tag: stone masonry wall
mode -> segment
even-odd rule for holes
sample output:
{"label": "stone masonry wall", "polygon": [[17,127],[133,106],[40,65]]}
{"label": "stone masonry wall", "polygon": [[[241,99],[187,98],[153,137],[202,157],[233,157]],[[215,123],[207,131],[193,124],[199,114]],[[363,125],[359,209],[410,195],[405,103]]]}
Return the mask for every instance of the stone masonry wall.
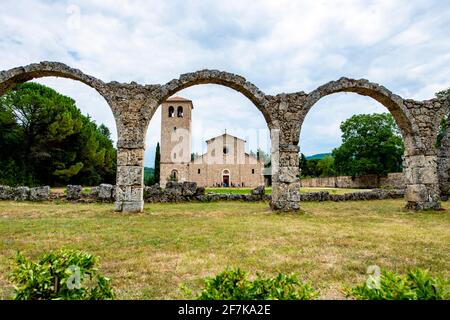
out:
{"label": "stone masonry wall", "polygon": [[390,173],[386,176],[380,178],[376,175],[367,175],[356,177],[347,176],[327,177],[305,178],[300,180],[302,187],[320,187],[343,188],[369,189],[378,188],[387,188],[406,189],[406,181],[403,173]]}

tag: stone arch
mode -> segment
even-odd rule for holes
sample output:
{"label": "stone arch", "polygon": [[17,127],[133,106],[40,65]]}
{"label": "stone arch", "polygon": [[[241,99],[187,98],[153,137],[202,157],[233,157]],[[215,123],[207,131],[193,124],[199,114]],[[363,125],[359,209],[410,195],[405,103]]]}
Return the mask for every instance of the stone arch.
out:
{"label": "stone arch", "polygon": [[14,68],[12,69],[0,72],[0,95],[2,95],[14,87],[18,84],[26,82],[33,79],[45,77],[61,77],[79,81],[93,88],[108,101],[106,84],[102,81],[96,78],[83,73],[80,70],[72,68],[62,63],[56,62],[49,62],[46,61],[38,63],[30,64],[26,66]]}
{"label": "stone arch", "polygon": [[266,95],[253,84],[241,76],[226,72],[217,70],[208,70],[206,69],[190,73],[182,74],[178,79],[174,79],[163,85],[159,89],[159,93],[156,94],[157,98],[157,105],[159,105],[171,96],[179,91],[195,85],[206,84],[215,84],[228,87],[242,94],[252,102],[263,115],[269,129],[272,129],[273,120],[270,111],[269,102],[266,98]]}
{"label": "stone arch", "polygon": [[404,103],[404,100],[399,96],[394,94],[383,86],[368,81],[364,79],[357,80],[346,78],[340,78],[339,80],[326,83],[308,94],[306,101],[303,107],[302,114],[300,118],[300,133],[303,122],[310,109],[322,98],[335,93],[344,92],[353,92],[357,94],[370,97],[377,101],[387,108],[394,118],[400,130],[404,140],[406,154],[413,154],[423,149],[423,145],[420,136],[419,130],[413,116]]}
{"label": "stone arch", "polygon": [[30,64],[22,67],[18,67],[4,71],[0,71],[0,96],[4,95],[8,90],[12,89],[17,85],[34,79],[46,77],[59,77],[81,82],[97,91],[105,100],[112,112],[114,117],[119,141],[120,137],[120,126],[118,122],[117,112],[113,106],[113,98],[111,94],[111,88],[101,80],[89,75],[88,75],[77,69],[72,68],[60,62],[53,62],[45,61],[43,62]]}

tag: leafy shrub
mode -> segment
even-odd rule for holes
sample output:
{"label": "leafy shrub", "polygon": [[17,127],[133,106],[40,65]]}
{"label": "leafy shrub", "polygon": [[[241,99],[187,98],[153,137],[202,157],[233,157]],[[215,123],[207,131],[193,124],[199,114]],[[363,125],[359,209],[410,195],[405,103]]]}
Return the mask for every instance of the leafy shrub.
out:
{"label": "leafy shrub", "polygon": [[432,277],[426,270],[417,269],[408,272],[406,276],[402,276],[385,270],[381,270],[379,286],[372,288],[365,283],[348,290],[347,295],[362,300],[439,300],[450,299],[450,293],[449,289],[450,281]]}
{"label": "leafy shrub", "polygon": [[110,280],[98,273],[98,270],[94,267],[97,263],[97,257],[82,251],[70,250],[63,250],[54,251],[41,255],[37,262],[33,262],[18,252],[14,260],[15,267],[9,277],[15,285],[15,294],[14,299],[19,300],[47,300],[51,299],[72,300],[102,300],[114,298],[114,293],[110,285]]}
{"label": "leafy shrub", "polygon": [[[238,268],[224,271],[220,273],[213,278],[206,278],[204,281],[204,288],[196,298],[199,300],[307,300],[317,298],[319,293],[309,286],[309,285],[298,280],[297,276],[293,274],[288,275],[281,273],[272,278],[264,276],[258,273],[256,279],[252,281],[248,279],[248,273]],[[186,294],[192,295],[191,291],[185,287],[182,287]]]}

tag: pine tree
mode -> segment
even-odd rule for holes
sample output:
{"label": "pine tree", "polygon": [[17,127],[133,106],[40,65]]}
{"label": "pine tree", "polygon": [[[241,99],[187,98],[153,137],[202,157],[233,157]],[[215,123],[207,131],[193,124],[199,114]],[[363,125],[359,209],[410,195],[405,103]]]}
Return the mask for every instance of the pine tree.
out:
{"label": "pine tree", "polygon": [[156,148],[155,157],[155,163],[154,167],[155,171],[154,172],[154,178],[156,183],[159,183],[160,181],[160,145],[158,141]]}

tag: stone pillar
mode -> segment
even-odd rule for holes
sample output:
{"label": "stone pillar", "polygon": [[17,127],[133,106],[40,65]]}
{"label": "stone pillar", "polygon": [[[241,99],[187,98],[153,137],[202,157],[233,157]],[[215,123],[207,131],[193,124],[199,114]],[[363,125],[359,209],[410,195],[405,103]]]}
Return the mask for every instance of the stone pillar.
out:
{"label": "stone pillar", "polygon": [[144,148],[132,148],[118,147],[117,162],[116,191],[116,195],[115,210],[122,212],[142,212],[144,203],[143,196],[144,162]]}
{"label": "stone pillar", "polygon": [[114,82],[110,82],[107,86],[103,95],[108,102],[114,115],[116,123],[118,136],[117,149],[117,164],[115,198],[115,210],[121,212],[143,212],[144,164],[145,137],[148,125],[150,120],[157,108],[158,104],[152,94],[153,90],[159,88],[159,85],[152,85],[142,86],[135,83],[125,84]]}
{"label": "stone pillar", "polygon": [[407,185],[406,186],[405,200],[407,201],[406,206],[407,209],[421,210],[436,209],[441,209],[437,167],[437,155],[432,155],[417,154],[415,155],[405,155],[405,166],[404,171]]}
{"label": "stone pillar", "polygon": [[287,211],[300,210],[300,191],[299,168],[299,149],[298,145],[288,144],[281,144],[279,139],[280,137],[279,130],[271,130],[272,150],[272,193],[271,208],[274,210]]}

